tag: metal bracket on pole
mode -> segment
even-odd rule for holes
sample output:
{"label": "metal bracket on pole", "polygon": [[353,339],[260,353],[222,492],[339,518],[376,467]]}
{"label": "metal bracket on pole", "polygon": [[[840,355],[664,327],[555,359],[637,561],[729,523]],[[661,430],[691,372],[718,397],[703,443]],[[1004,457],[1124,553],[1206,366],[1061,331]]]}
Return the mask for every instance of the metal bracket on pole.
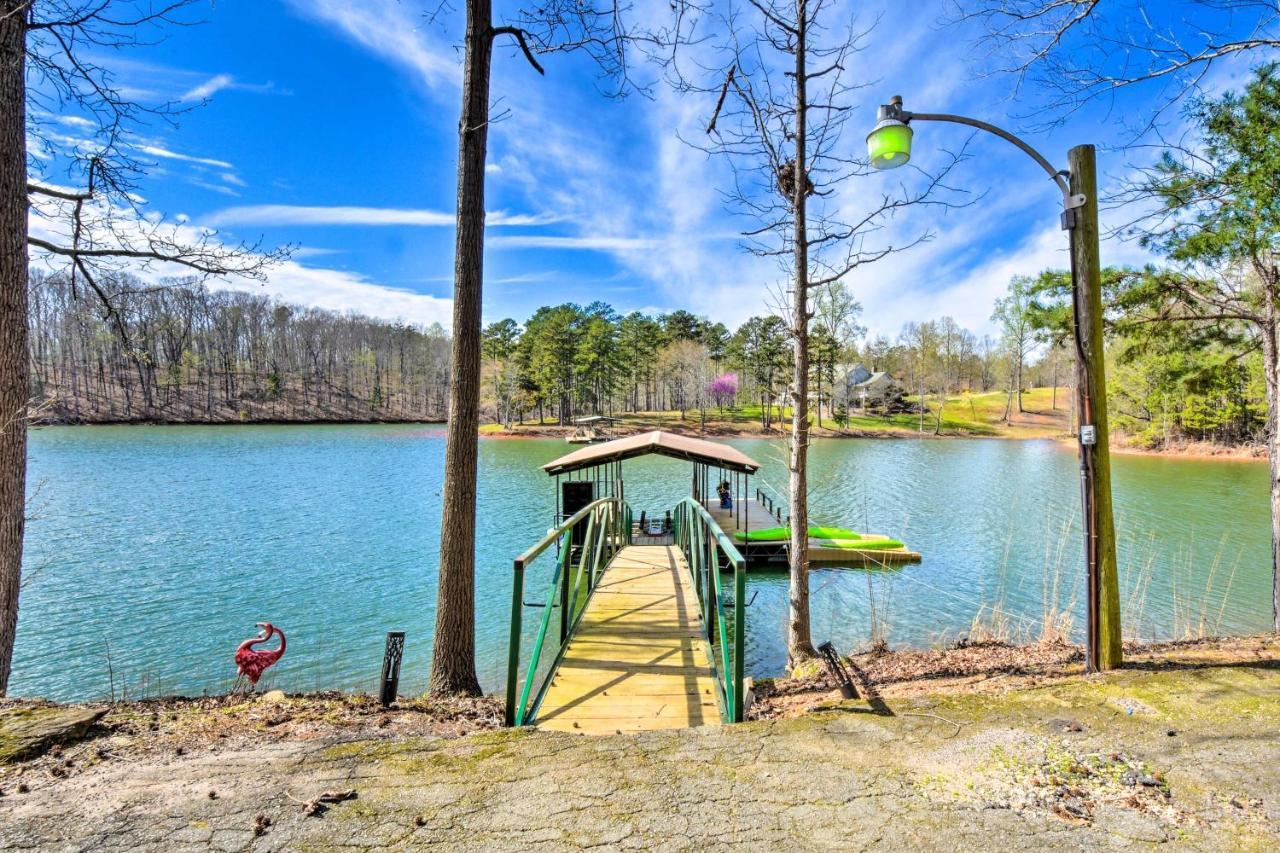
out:
{"label": "metal bracket on pole", "polygon": [[1060,217],[1061,227],[1062,230],[1071,230],[1076,226],[1077,222],[1076,210],[1084,206],[1088,197],[1083,194],[1074,194],[1064,193],[1064,209]]}
{"label": "metal bracket on pole", "polygon": [[1060,216],[1061,230],[1071,230],[1075,228],[1077,223],[1077,218],[1076,211],[1086,203],[1086,196],[1082,194],[1076,194],[1074,195],[1064,195],[1064,209]]}

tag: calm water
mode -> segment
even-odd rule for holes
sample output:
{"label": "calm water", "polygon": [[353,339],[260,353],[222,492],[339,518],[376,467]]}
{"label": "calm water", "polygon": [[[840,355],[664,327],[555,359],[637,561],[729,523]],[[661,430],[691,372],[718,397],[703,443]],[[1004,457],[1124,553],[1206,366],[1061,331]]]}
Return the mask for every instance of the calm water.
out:
{"label": "calm water", "polygon": [[[406,629],[405,689],[423,686],[429,659],[444,444],[442,429],[398,426],[52,427],[32,432],[30,469],[37,519],[30,526],[12,692],[62,699],[98,698],[126,684],[131,694],[225,690],[234,674],[231,654],[259,620],[271,620],[288,632],[290,650],[273,672],[275,687],[374,689],[385,630]],[[980,606],[995,606],[1011,633],[1034,639],[1056,576],[1063,609],[1074,605],[1076,631],[1082,623],[1077,471],[1072,452],[1046,441],[824,441],[814,448],[814,520],[899,536],[925,555],[923,564],[887,571],[825,569],[812,572],[814,636],[844,649],[868,643],[871,608],[885,624],[890,644],[925,646],[966,635]],[[1123,457],[1115,461],[1115,495],[1121,543],[1122,593],[1145,589],[1144,603],[1128,605],[1128,633],[1157,638],[1204,626],[1223,632],[1264,631],[1270,621],[1267,468],[1260,464]],[[492,692],[503,685],[512,557],[546,531],[554,505],[552,482],[538,467],[568,449],[561,440],[482,441],[478,578],[478,652],[483,686]],[[785,574],[765,571],[749,579],[749,674],[777,675],[783,663]],[[663,510],[682,497],[689,477],[687,464],[654,457],[626,462],[627,496],[635,509]],[[786,479],[780,448],[769,441],[735,442],[766,465],[758,479],[781,495]],[[528,600],[539,597],[551,563],[544,559],[530,576]]]}

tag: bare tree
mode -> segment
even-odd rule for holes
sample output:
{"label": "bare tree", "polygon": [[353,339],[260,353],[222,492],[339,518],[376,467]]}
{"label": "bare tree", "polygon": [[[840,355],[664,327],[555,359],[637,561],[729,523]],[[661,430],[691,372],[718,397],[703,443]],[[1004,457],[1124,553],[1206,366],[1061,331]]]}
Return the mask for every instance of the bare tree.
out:
{"label": "bare tree", "polygon": [[[178,264],[203,275],[236,274],[257,277],[285,252],[259,253],[254,246],[225,247],[212,233],[189,230],[143,217],[134,193],[134,180],[147,168],[129,139],[129,131],[146,118],[175,113],[173,106],[144,107],[121,93],[108,71],[90,57],[136,45],[146,32],[184,21],[181,15],[195,0],[0,0],[0,421],[6,426],[0,433],[0,696],[8,688],[21,576],[26,456],[25,418],[29,398],[28,347],[28,250],[52,264],[66,264],[74,287],[82,283],[99,296],[104,314],[114,317],[111,296],[99,282],[102,269],[125,263],[134,268],[155,264]],[[56,145],[35,116],[32,104],[76,111],[94,129],[70,147]],[[28,140],[54,156],[52,168],[29,156]],[[73,189],[41,181],[54,168],[62,168]],[[29,210],[47,234],[35,237],[28,232]]]}
{"label": "bare tree", "polygon": [[1159,5],[1141,0],[1132,3],[1104,2],[1097,0],[955,0],[955,20],[980,22],[986,30],[982,40],[994,61],[994,70],[1014,74],[1019,88],[1030,82],[1048,117],[1058,120],[1089,102],[1105,101],[1130,87],[1143,86],[1150,107],[1136,131],[1145,131],[1168,110],[1199,89],[1212,69],[1236,55],[1264,55],[1280,46],[1280,5],[1256,0],[1179,0]]}
{"label": "bare tree", "polygon": [[617,0],[550,0],[518,9],[509,23],[495,26],[491,0],[466,0],[462,105],[459,135],[452,340],[452,367],[441,522],[438,593],[429,692],[439,695],[480,693],[475,664],[474,609],[476,485],[482,349],[481,336],[485,170],[490,112],[490,80],[492,53],[497,39],[512,40],[535,71],[544,73],[536,54],[576,51],[586,52],[619,94],[634,86],[629,61],[632,47],[655,50],[678,43],[681,23],[688,8],[684,0],[673,1],[674,22],[673,29],[654,33],[631,22],[629,6]]}
{"label": "bare tree", "polygon": [[723,38],[713,85],[705,86],[682,77],[681,84],[688,91],[716,98],[703,149],[727,156],[734,169],[734,184],[726,194],[731,205],[754,221],[745,233],[751,253],[776,261],[786,278],[776,294],[792,340],[792,376],[788,391],[792,407],[788,464],[791,529],[788,649],[792,666],[815,654],[810,633],[808,571],[809,330],[813,315],[811,295],[860,267],[928,238],[923,234],[901,246],[874,240],[898,209],[926,201],[943,180],[949,165],[914,192],[874,197],[869,207],[852,213],[834,198],[838,187],[870,173],[869,166],[842,135],[858,85],[849,76],[850,61],[871,32],[850,21],[832,33],[826,19],[837,14],[830,0],[747,0],[750,8],[743,17],[732,7],[723,17]]}
{"label": "bare tree", "polygon": [[1032,322],[1030,291],[1032,280],[1026,276],[1014,276],[1010,283],[1006,296],[996,299],[992,320],[1000,325],[1001,339],[1007,361],[1008,378],[1006,407],[1001,421],[1009,422],[1016,397],[1017,413],[1023,413],[1023,373],[1027,358],[1035,345],[1035,329]]}

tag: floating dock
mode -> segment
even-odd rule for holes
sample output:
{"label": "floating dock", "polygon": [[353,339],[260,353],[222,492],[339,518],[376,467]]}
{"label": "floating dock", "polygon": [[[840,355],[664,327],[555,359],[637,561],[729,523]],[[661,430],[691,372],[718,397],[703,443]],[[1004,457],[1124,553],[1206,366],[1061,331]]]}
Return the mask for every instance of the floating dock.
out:
{"label": "floating dock", "polygon": [[721,724],[716,684],[708,656],[704,630],[689,570],[679,549],[671,545],[632,545],[623,548],[605,569],[556,670],[536,718],[537,727],[586,734],[604,734]]}
{"label": "floating dock", "polygon": [[[741,541],[733,535],[742,530],[759,530],[785,525],[764,505],[756,499],[744,499],[736,510],[722,509],[716,500],[704,501],[703,505],[724,533],[732,539],[749,564],[787,563],[788,542]],[[882,566],[918,563],[922,560],[921,554],[904,548],[890,549],[865,549],[824,547],[820,540],[810,538],[809,543],[809,561],[813,564],[856,566]]]}

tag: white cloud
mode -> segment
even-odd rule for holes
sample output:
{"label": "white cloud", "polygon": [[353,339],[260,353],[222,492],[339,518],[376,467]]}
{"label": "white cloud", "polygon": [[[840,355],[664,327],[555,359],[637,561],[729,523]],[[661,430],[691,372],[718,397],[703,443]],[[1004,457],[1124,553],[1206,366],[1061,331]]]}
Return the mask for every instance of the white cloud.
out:
{"label": "white cloud", "polygon": [[[305,266],[296,260],[288,260],[267,269],[265,283],[238,276],[211,278],[204,282],[210,288],[266,293],[287,303],[313,306],[340,312],[350,311],[389,320],[401,320],[416,324],[449,323],[451,316],[451,300],[378,283],[361,274],[348,271]],[[29,234],[56,244],[68,243],[67,227],[69,220],[60,202],[50,200],[31,207],[28,217]],[[128,243],[143,244],[151,225],[160,224],[158,215],[150,211],[145,219],[130,218],[130,210],[104,211],[101,221],[111,218],[113,233]],[[148,265],[126,259],[109,263],[113,269],[130,272],[149,282],[157,283],[165,278],[190,276],[193,271],[178,264],[153,262]],[[174,219],[172,235],[177,242],[195,245],[212,233],[208,228],[191,224],[182,217]],[[47,257],[38,250],[32,250],[32,260],[53,269],[65,269],[65,258]],[[117,239],[102,240],[101,245],[118,245]]]}
{"label": "white cloud", "polygon": [[341,249],[306,246],[297,246],[292,253],[292,258],[296,260],[304,258],[338,254],[346,251]]}
{"label": "white cloud", "polygon": [[233,75],[222,73],[213,76],[181,95],[180,100],[185,102],[206,100],[216,93],[231,86],[234,82]]}
{"label": "white cloud", "polygon": [[455,52],[446,45],[436,43],[427,36],[425,20],[419,5],[386,0],[368,0],[355,4],[342,0],[290,0],[290,4],[302,14],[335,27],[348,38],[363,47],[410,70],[431,90],[443,85],[455,88],[461,84],[460,66]]}
{"label": "white cloud", "polygon": [[137,150],[145,154],[164,159],[193,163],[223,169],[233,169],[233,164],[226,161],[216,159],[199,157],[175,152],[156,144],[141,144],[136,146]]}
{"label": "white cloud", "polygon": [[289,260],[271,269],[266,284],[244,279],[217,280],[208,282],[209,287],[268,293],[284,302],[313,306],[340,312],[350,311],[378,318],[426,325],[437,323],[448,326],[451,321],[452,300],[376,283],[360,274],[339,270],[311,267]]}
{"label": "white cloud", "polygon": [[223,184],[216,184],[202,179],[198,177],[190,177],[186,179],[188,183],[206,190],[233,197],[241,195],[230,187]]}
{"label": "white cloud", "polygon": [[590,237],[541,235],[496,236],[487,240],[486,245],[498,248],[530,248],[627,252],[658,249],[665,245],[662,240],[646,238],[597,236]]}
{"label": "white cloud", "polygon": [[237,175],[233,173],[223,173],[218,177],[225,183],[240,187],[246,187],[247,183]]}
{"label": "white cloud", "polygon": [[[454,227],[455,213],[426,209],[346,206],[249,205],[227,208],[216,212],[205,218],[208,223],[217,227],[250,225],[263,226],[395,226]],[[489,226],[538,226],[558,221],[557,217],[549,215],[509,214],[504,211],[489,211],[485,217]]]}

